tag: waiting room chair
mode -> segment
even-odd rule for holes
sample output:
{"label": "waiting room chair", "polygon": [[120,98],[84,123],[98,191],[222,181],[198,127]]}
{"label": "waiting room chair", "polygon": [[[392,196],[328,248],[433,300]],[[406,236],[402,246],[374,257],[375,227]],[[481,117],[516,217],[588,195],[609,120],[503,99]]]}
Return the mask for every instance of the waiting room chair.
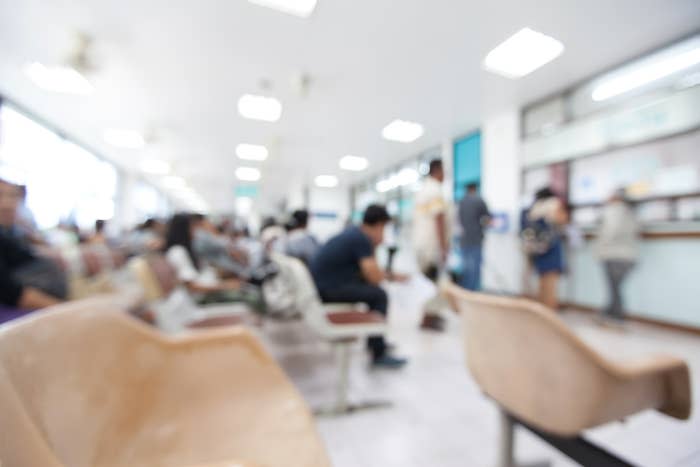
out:
{"label": "waiting room chair", "polygon": [[307,406],[294,387],[256,338],[243,328],[239,327],[194,332],[179,338],[163,336],[128,316],[119,303],[120,297],[105,297],[60,305],[0,328],[0,464],[4,467],[202,467],[229,466],[264,467],[329,467],[329,461]]}
{"label": "waiting room chair", "polygon": [[337,359],[339,372],[336,387],[336,397],[335,402],[330,408],[317,411],[322,415],[338,415],[359,410],[384,407],[390,404],[380,401],[351,404],[348,399],[350,368],[350,360],[353,344],[358,341],[370,336],[386,334],[387,325],[384,317],[380,314],[367,309],[363,304],[345,304],[341,303],[329,304],[322,303],[313,280],[306,266],[300,260],[293,258],[288,258],[289,262],[294,263],[298,294],[297,298],[299,309],[303,311],[304,322],[320,337],[332,345]]}
{"label": "waiting room chair", "polygon": [[523,425],[581,464],[599,467],[630,465],[583,439],[580,435],[584,430],[622,419],[648,409],[654,409],[671,417],[683,420],[689,418],[691,407],[689,368],[683,360],[668,356],[657,356],[624,363],[613,362],[600,356],[572,332],[552,311],[541,305],[527,300],[473,293],[451,284],[444,288],[463,320],[466,358],[471,373],[483,391],[500,406],[503,416],[502,466],[513,466],[513,434],[515,424]]}
{"label": "waiting room chair", "polygon": [[168,262],[164,256],[157,254],[150,254],[145,256],[133,258],[129,261],[129,268],[140,283],[143,290],[145,300],[152,306],[155,317],[156,326],[167,333],[176,333],[192,328],[242,324],[251,313],[248,306],[241,303],[219,304],[200,306],[196,304],[186,289],[178,284],[175,270]]}

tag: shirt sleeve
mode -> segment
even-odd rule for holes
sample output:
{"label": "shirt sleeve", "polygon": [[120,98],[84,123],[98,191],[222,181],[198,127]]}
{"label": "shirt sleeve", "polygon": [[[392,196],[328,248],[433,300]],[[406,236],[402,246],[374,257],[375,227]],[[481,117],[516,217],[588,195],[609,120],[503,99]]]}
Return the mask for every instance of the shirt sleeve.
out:
{"label": "shirt sleeve", "polygon": [[199,274],[192,262],[185,248],[181,246],[173,246],[166,254],[168,260],[175,269],[179,280],[183,282],[194,282],[198,278]]}
{"label": "shirt sleeve", "polygon": [[433,183],[424,185],[423,193],[417,198],[417,209],[424,214],[432,215],[434,216],[443,213],[447,210],[447,205],[442,194],[442,190],[439,184],[431,184]]}
{"label": "shirt sleeve", "polygon": [[352,244],[352,251],[354,256],[358,262],[363,259],[374,256],[374,249],[370,241],[364,234],[359,234]]}

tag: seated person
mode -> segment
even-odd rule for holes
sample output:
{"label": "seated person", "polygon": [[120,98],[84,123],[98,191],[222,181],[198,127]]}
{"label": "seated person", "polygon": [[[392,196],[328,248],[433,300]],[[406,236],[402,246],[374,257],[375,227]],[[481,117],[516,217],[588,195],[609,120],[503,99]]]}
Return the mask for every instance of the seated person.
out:
{"label": "seated person", "polygon": [[[0,315],[0,322],[8,321],[25,313],[18,310],[30,310],[42,308],[59,303],[62,299],[51,295],[34,286],[29,285],[21,279],[21,272],[33,267],[37,262],[37,257],[27,248],[25,244],[8,230],[2,229],[0,233],[0,305],[17,309],[12,311],[3,311]],[[0,225],[6,225],[14,218],[19,200],[19,192],[17,186],[0,179]]]}
{"label": "seated person", "polygon": [[161,222],[154,218],[150,218],[138,226],[131,232],[128,235],[125,242],[125,247],[129,254],[136,255],[159,251],[163,248],[164,242],[164,238],[165,225]]}
{"label": "seated person", "polygon": [[290,223],[290,229],[288,233],[285,244],[285,250],[286,254],[299,259],[308,266],[319,249],[319,242],[307,229],[309,213],[305,210],[296,210],[292,215]]}
{"label": "seated person", "polygon": [[245,286],[239,279],[231,279],[221,280],[218,276],[216,270],[199,257],[195,252],[193,246],[193,239],[196,227],[196,216],[187,213],[175,214],[168,225],[164,250],[166,258],[175,270],[178,278],[193,295],[200,304],[243,301],[250,305],[258,312],[264,312],[263,302],[259,290]]}
{"label": "seated person", "polygon": [[[361,226],[351,226],[321,247],[311,264],[311,271],[323,302],[341,302],[364,303],[372,310],[387,316],[388,298],[386,292],[378,285],[385,280],[407,280],[406,276],[384,272],[379,267],[374,255],[375,247],[382,243],[385,225],[390,222],[390,216],[382,205],[370,205],[365,212]],[[405,364],[407,360],[394,357],[389,354],[385,340],[381,335],[368,338],[368,347],[371,352],[373,365],[388,368],[398,368]]]}

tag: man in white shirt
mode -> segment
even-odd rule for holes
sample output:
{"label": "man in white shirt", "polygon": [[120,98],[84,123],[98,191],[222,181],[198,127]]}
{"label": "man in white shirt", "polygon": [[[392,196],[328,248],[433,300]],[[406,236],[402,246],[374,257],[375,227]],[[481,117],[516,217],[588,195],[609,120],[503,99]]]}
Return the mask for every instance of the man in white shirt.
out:
{"label": "man in white shirt", "polygon": [[[441,270],[445,265],[448,253],[447,215],[448,205],[443,196],[442,185],[444,178],[442,160],[436,159],[430,162],[430,169],[421,189],[416,195],[413,231],[414,247],[419,267],[425,276],[436,283]],[[424,306],[424,313],[421,328],[431,330],[440,331],[444,330],[444,319],[441,315],[441,311],[444,301],[438,291],[435,296],[426,302]]]}

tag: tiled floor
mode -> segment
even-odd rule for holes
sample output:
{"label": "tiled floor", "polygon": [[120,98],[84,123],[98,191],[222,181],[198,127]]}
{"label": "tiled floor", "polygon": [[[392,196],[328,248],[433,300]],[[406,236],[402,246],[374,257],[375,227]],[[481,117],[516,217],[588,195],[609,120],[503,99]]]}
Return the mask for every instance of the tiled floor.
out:
{"label": "tiled floor", "polygon": [[[397,344],[400,353],[410,358],[409,366],[399,371],[370,371],[363,348],[358,345],[353,356],[351,395],[355,400],[380,399],[393,401],[393,407],[334,418],[319,418],[318,425],[335,467],[483,467],[495,466],[498,444],[498,415],[492,403],[483,396],[465,368],[457,318],[451,315],[449,331],[441,335],[421,332],[417,328],[421,303],[431,293],[432,285],[417,276],[409,285],[389,285],[391,301],[390,340]],[[654,412],[643,413],[625,422],[602,427],[587,433],[590,438],[636,465],[648,467],[700,467],[700,417],[696,412],[690,422],[680,422]],[[332,402],[336,372],[330,347],[315,338],[301,322],[268,322],[263,333],[268,345],[313,408]],[[694,401],[700,396],[700,337],[633,324],[626,335],[599,328],[586,316],[570,312],[563,317],[583,339],[607,356],[620,359],[662,352],[687,358],[693,373]],[[524,463],[548,458],[557,467],[577,465],[524,430],[519,430],[517,436],[517,459]]]}

